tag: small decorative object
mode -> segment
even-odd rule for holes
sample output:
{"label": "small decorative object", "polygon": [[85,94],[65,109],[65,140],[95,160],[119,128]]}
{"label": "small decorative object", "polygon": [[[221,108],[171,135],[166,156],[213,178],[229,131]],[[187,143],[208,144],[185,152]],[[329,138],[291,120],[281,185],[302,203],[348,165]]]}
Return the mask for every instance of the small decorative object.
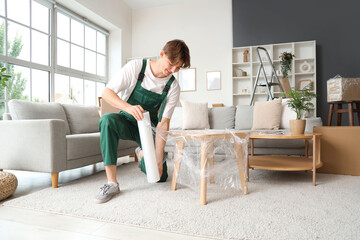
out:
{"label": "small decorative object", "polygon": [[236,76],[236,77],[247,76],[247,72],[246,72],[240,68],[237,68],[235,72]]}
{"label": "small decorative object", "polygon": [[302,119],[301,118],[303,113],[308,111],[314,109],[314,104],[310,101],[317,96],[316,95],[316,94],[312,92],[310,86],[302,90],[291,90],[285,93],[282,93],[282,96],[290,96],[290,98],[287,103],[290,108],[295,111],[297,116],[295,120],[290,120],[290,126],[291,134],[294,135],[299,135],[304,134],[306,124],[306,120]]}
{"label": "small decorative object", "polygon": [[291,66],[294,55],[290,52],[283,52],[280,57],[281,58],[280,62],[281,66],[281,71],[284,79],[288,77],[288,72],[291,71]]}
{"label": "small decorative object", "polygon": [[219,71],[210,71],[212,72],[207,72],[207,90],[220,90],[221,88],[221,72]]}
{"label": "small decorative object", "polygon": [[312,68],[310,64],[306,61],[304,61],[300,66],[300,70],[302,73],[306,73],[311,71]]}
{"label": "small decorative object", "polygon": [[249,50],[245,50],[243,54],[243,60],[244,64],[246,62],[248,62],[248,58]]}
{"label": "small decorative object", "polygon": [[180,69],[178,73],[178,79],[180,86],[182,92],[191,91],[196,91],[196,69],[194,68],[186,68],[184,69]]}
{"label": "small decorative object", "polygon": [[242,93],[247,93],[247,89],[245,88],[243,88],[242,91]]}
{"label": "small decorative object", "polygon": [[299,83],[299,90],[303,90],[307,88],[308,88],[312,89],[312,80],[300,80]]}

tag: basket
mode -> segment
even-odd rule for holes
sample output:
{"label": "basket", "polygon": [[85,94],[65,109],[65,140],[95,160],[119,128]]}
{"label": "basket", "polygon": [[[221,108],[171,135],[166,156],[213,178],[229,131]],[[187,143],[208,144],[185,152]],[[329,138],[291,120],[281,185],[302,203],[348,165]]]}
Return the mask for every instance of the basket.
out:
{"label": "basket", "polygon": [[18,183],[16,176],[14,174],[7,172],[0,171],[0,201],[1,201],[7,198],[12,195],[15,191],[17,187]]}

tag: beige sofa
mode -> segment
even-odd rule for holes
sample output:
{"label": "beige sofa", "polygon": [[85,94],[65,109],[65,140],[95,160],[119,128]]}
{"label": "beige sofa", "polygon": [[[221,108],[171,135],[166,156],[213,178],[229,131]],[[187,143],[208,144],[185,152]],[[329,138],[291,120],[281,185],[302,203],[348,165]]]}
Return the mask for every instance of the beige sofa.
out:
{"label": "beige sofa", "polygon": [[[55,188],[58,184],[58,173],[67,170],[102,162],[102,158],[100,146],[100,134],[98,129],[99,117],[99,109],[95,106],[88,106],[73,104],[47,103],[38,103],[19,100],[11,100],[9,103],[9,108],[12,120],[8,121],[0,121],[0,169],[19,170],[42,172],[47,172],[52,174],[52,186]],[[120,140],[118,148],[118,157],[126,156],[133,154],[137,144],[131,141]]]}
{"label": "beige sofa", "polygon": [[[264,131],[262,130],[252,130],[253,120],[253,114],[254,106],[244,105],[240,105],[236,106],[231,106],[211,108],[208,109],[208,114],[210,129],[233,129],[246,132],[259,131]],[[254,142],[254,155],[305,155],[305,141],[300,139],[296,140],[279,140],[259,139]],[[289,131],[289,119],[296,119],[296,113],[291,110],[286,104],[286,102],[282,102],[282,109],[280,125],[280,130]],[[170,123],[170,130],[177,130],[182,129],[182,107],[176,107]],[[307,118],[306,128],[306,132],[312,132],[314,126],[321,126],[322,122],[320,118]],[[173,158],[173,152],[175,148],[175,139],[169,138],[165,147],[165,151],[169,159]],[[185,146],[185,150],[196,153],[196,148],[201,147],[197,141],[191,142],[189,141]],[[215,154],[215,159],[221,160],[225,154],[220,146]],[[312,151],[311,144],[309,144],[309,154],[311,155]]]}

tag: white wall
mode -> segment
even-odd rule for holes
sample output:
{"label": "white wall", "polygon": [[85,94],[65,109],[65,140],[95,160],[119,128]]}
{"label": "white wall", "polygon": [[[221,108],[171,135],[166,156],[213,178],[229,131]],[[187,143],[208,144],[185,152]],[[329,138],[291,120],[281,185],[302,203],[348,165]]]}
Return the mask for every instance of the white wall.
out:
{"label": "white wall", "polygon": [[[191,61],[191,66],[196,68],[197,88],[197,92],[181,92],[181,99],[197,102],[219,103],[223,103],[226,105],[232,105],[231,53],[232,45],[232,7],[231,0],[195,0],[178,4],[159,7],[133,10],[132,19],[132,57],[149,56],[158,55],[167,41],[174,39],[181,39],[185,41],[190,49]],[[222,89],[217,91],[206,91],[206,71],[221,71]]]}

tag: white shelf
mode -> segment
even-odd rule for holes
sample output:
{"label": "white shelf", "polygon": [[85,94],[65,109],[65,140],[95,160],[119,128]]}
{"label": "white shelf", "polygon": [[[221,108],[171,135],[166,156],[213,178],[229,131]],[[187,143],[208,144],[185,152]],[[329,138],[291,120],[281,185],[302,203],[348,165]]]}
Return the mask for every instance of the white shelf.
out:
{"label": "white shelf", "polygon": [[307,72],[303,73],[295,73],[296,76],[301,76],[308,75],[312,75],[316,73],[314,72]]}
{"label": "white shelf", "polygon": [[[233,90],[233,105],[248,105],[250,102],[254,84],[256,80],[257,73],[260,66],[260,62],[256,51],[257,47],[262,47],[266,48],[276,71],[281,70],[280,58],[278,57],[284,52],[290,52],[295,55],[292,63],[291,70],[288,75],[291,87],[298,90],[300,81],[310,79],[313,84],[315,94],[316,92],[316,41],[303,41],[301,42],[281,43],[253,46],[236,47],[232,49],[232,70],[233,74],[232,78]],[[268,81],[270,81],[271,71],[271,66],[269,61],[263,61]],[[255,93],[255,101],[266,101],[267,92],[263,93]],[[300,67],[305,61],[309,63],[311,67],[311,72],[301,72]],[[276,87],[272,87],[272,93],[277,95],[281,94],[277,85]],[[246,72],[248,76],[243,76],[237,77],[235,74],[240,72],[239,69]],[[244,54],[245,50],[249,51],[247,58],[249,62],[243,62]],[[260,55],[261,59],[267,56],[261,50]],[[263,71],[261,71],[259,78],[264,81]],[[282,74],[278,74],[279,80],[282,78]],[[241,92],[247,88],[247,93]],[[256,87],[257,90],[262,89],[261,87]]]}

